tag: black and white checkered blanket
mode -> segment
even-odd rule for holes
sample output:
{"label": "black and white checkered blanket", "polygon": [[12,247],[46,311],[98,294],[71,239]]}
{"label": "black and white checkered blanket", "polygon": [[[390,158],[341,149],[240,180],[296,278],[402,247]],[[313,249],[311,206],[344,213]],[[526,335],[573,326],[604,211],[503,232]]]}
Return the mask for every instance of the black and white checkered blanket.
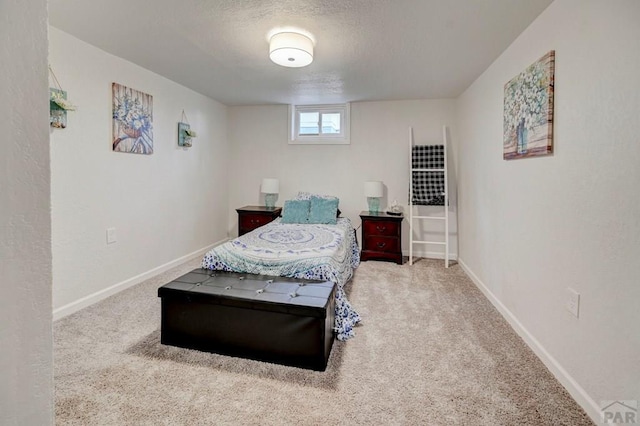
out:
{"label": "black and white checkered blanket", "polygon": [[[413,191],[412,205],[444,205],[445,176],[443,171],[412,171]],[[444,145],[418,145],[412,147],[412,169],[444,169]]]}

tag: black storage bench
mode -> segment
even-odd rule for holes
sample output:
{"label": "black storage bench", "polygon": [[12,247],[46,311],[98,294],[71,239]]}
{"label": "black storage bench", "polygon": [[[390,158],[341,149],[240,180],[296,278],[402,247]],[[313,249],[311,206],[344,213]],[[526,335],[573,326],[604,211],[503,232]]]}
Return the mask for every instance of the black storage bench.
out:
{"label": "black storage bench", "polygon": [[196,269],[159,288],[158,295],[161,299],[161,344],[170,345],[265,361],[321,371],[325,370],[334,339],[335,299],[335,283],[329,282]]}

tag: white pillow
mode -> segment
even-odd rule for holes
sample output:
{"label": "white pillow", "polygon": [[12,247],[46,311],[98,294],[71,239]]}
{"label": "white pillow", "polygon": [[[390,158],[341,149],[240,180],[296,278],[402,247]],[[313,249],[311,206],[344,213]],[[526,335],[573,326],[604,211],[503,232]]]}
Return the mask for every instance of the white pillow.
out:
{"label": "white pillow", "polygon": [[337,197],[329,195],[323,195],[311,193],[309,192],[299,191],[295,198],[293,199],[298,200],[309,200],[313,197],[315,197],[325,199],[337,199]]}

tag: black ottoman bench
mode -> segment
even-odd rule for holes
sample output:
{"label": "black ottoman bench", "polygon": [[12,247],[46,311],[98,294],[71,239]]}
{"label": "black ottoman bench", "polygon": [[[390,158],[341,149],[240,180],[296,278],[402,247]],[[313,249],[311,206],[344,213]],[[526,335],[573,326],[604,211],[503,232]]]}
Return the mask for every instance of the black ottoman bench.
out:
{"label": "black ottoman bench", "polygon": [[161,343],[169,345],[276,363],[321,371],[325,370],[334,339],[335,299],[335,284],[330,282],[196,269],[159,288],[158,295],[161,299]]}

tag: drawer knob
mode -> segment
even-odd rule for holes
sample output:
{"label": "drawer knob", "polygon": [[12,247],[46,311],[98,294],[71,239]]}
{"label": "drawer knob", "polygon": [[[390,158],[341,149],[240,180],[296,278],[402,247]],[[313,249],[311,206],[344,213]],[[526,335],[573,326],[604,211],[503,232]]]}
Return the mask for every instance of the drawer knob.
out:
{"label": "drawer knob", "polygon": [[386,242],[378,242],[377,244],[378,248],[384,248],[386,244]]}
{"label": "drawer knob", "polygon": [[386,226],[381,226],[377,225],[376,228],[378,232],[384,232],[386,230]]}

